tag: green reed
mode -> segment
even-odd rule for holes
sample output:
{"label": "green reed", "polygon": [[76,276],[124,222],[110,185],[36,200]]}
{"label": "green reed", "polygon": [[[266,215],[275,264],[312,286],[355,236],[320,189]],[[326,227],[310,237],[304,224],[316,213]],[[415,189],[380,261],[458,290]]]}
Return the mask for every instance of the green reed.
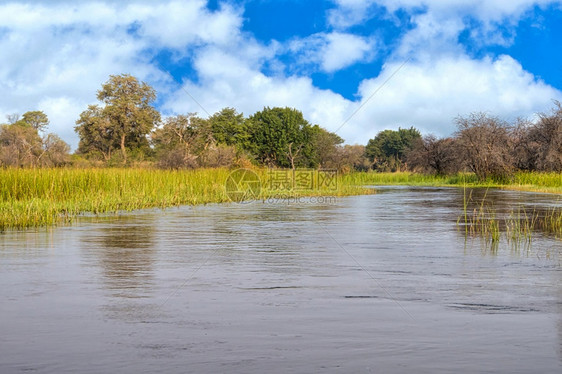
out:
{"label": "green reed", "polygon": [[345,176],[346,179],[356,184],[369,185],[407,185],[411,186],[458,187],[487,188],[497,188],[530,191],[554,193],[562,194],[562,173],[517,172],[511,176],[499,178],[490,177],[485,180],[480,180],[472,173],[460,173],[442,176],[407,172],[384,173],[372,172],[355,172]]}
{"label": "green reed", "polygon": [[[0,230],[51,225],[69,222],[79,215],[85,213],[97,214],[157,207],[162,208],[174,206],[230,202],[224,186],[231,169],[203,169],[176,171],[149,169],[112,169],[92,168],[90,169],[0,169]],[[339,175],[336,190],[319,188],[309,191],[292,192],[287,196],[323,195],[344,196],[371,193],[372,189],[347,184]],[[260,198],[279,194],[267,188],[267,169],[255,169],[263,183]]]}
{"label": "green reed", "polygon": [[[464,221],[465,236],[479,237],[483,238],[492,249],[496,248],[501,239],[503,233],[507,242],[517,249],[523,244],[528,248],[532,243],[534,233],[541,232],[546,235],[551,235],[558,239],[562,240],[562,209],[557,207],[552,207],[542,211],[533,210],[532,212],[527,212],[523,207],[519,206],[515,209],[511,209],[507,214],[501,214],[491,205],[486,202],[486,193],[479,203],[472,202],[472,190],[467,197],[465,188],[463,203],[463,213],[457,218],[457,225]],[[469,205],[477,205],[470,211]]]}

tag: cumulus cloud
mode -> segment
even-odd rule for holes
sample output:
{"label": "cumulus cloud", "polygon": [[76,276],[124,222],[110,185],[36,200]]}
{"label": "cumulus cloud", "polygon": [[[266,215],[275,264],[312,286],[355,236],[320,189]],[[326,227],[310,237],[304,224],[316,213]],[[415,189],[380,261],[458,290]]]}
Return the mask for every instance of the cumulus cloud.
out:
{"label": "cumulus cloud", "polygon": [[[213,113],[227,106],[234,107],[239,111],[249,115],[268,106],[287,106],[297,108],[302,111],[311,122],[323,125],[335,127],[348,111],[353,104],[339,95],[329,90],[323,90],[316,88],[309,77],[283,76],[268,76],[253,67],[251,61],[228,54],[216,48],[209,48],[197,54],[194,63],[200,74],[199,83],[186,82],[182,88],[177,91],[165,105],[165,111],[173,113],[197,112],[202,115],[206,113]],[[196,98],[196,102],[191,98]]]}
{"label": "cumulus cloud", "polygon": [[[562,98],[562,93],[541,81],[523,69],[519,63],[509,56],[503,55],[496,59],[486,58],[479,60],[474,60],[464,56],[444,56],[438,60],[428,59],[408,62],[349,123],[357,128],[355,132],[373,136],[382,129],[415,126],[423,132],[446,136],[455,131],[453,119],[458,116],[464,116],[477,111],[484,111],[512,121],[517,117],[527,117],[534,113],[542,111],[552,103],[552,98]],[[388,63],[377,78],[364,80],[358,90],[363,102],[393,73],[399,69],[400,63]]]}
{"label": "cumulus cloud", "polygon": [[457,36],[461,31],[468,30],[473,42],[485,44],[509,45],[513,42],[515,26],[520,19],[535,6],[542,7],[553,5],[561,6],[562,2],[558,0],[458,0],[454,1],[446,0],[334,0],[336,7],[330,11],[328,19],[331,25],[337,29],[345,29],[361,23],[374,15],[373,9],[385,9],[389,18],[399,10],[407,11],[413,18],[411,22],[420,27],[419,19],[423,21],[424,17],[418,18],[420,14],[426,14],[440,23],[460,23],[463,27],[457,29],[453,36]]}
{"label": "cumulus cloud", "polygon": [[0,28],[0,50],[4,51],[0,68],[0,90],[5,94],[0,104],[0,119],[11,113],[22,113],[29,110],[44,110],[51,119],[50,131],[57,132],[75,148],[78,139],[73,131],[74,123],[79,112],[95,101],[96,92],[111,74],[129,73],[149,82],[161,92],[165,92],[171,84],[171,77],[154,61],[152,52],[168,48],[181,55],[190,47],[209,44],[220,45],[230,45],[231,41],[239,37],[241,18],[240,10],[227,5],[215,12],[208,11],[205,0],[191,0],[160,3],[138,2],[111,3],[97,2],[66,2],[14,3],[0,4]]}
{"label": "cumulus cloud", "polygon": [[318,33],[305,38],[294,40],[290,43],[289,50],[298,56],[297,61],[300,65],[306,65],[311,64],[319,67],[321,71],[331,73],[346,68],[356,63],[372,61],[376,54],[376,44],[373,38],[368,38],[347,33],[331,32],[333,33]]}
{"label": "cumulus cloud", "polygon": [[[4,93],[0,105],[0,116],[32,110],[44,110],[51,119],[51,130],[76,147],[77,143],[73,128],[79,113],[95,101],[95,93],[110,74],[130,73],[154,86],[161,95],[159,107],[165,114],[196,112],[205,115],[227,107],[234,107],[248,115],[267,106],[290,106],[300,109],[309,120],[337,132],[350,143],[363,143],[382,129],[414,125],[425,131],[445,135],[453,131],[451,124],[454,117],[482,109],[507,118],[546,110],[551,104],[551,99],[562,99],[561,93],[535,77],[509,56],[471,59],[458,42],[458,34],[467,27],[462,17],[448,17],[447,14],[477,16],[488,22],[521,15],[535,2],[518,0],[508,5],[498,1],[478,1],[471,7],[468,1],[459,1],[452,5],[447,1],[378,1],[338,0],[339,7],[329,15],[335,28],[284,43],[275,41],[259,42],[248,32],[243,30],[243,9],[225,3],[216,11],[209,11],[204,0],[158,2],[130,1],[120,3],[98,2],[65,2],[9,3],[0,6],[0,24],[0,48],[3,52],[3,61],[0,65],[0,90]],[[390,13],[404,7],[411,12],[414,28],[405,33],[377,76],[366,76],[357,89],[357,101],[351,101],[328,89],[319,89],[302,70],[287,74],[287,55],[316,73],[333,74],[354,64],[382,58],[376,53],[383,41],[337,28],[360,22],[369,6],[375,3],[386,7]],[[185,57],[189,64],[190,75],[175,81],[157,61],[156,56],[161,51],[171,52],[178,60]],[[398,67],[408,57],[413,58],[367,103],[368,98]],[[340,127],[360,105],[365,106],[344,125]],[[340,26],[334,24],[339,10]]]}

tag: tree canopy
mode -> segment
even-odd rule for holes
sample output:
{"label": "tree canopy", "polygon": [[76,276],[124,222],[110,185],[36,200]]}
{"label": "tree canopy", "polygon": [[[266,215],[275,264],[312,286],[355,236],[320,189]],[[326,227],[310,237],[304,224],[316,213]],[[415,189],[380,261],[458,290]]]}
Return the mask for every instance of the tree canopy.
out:
{"label": "tree canopy", "polygon": [[414,145],[417,140],[422,138],[419,131],[413,127],[408,129],[390,130],[385,130],[378,133],[374,138],[369,140],[365,149],[365,153],[375,169],[384,170],[399,170],[406,159],[406,154]]}
{"label": "tree canopy", "polygon": [[273,108],[266,107],[249,118],[250,151],[255,154],[258,160],[264,164],[268,165],[293,168],[314,166],[314,150],[312,144],[314,130],[308,121],[304,119],[302,112],[292,108],[281,108],[277,107]]}
{"label": "tree canopy", "polygon": [[148,135],[160,121],[160,114],[152,105],[156,98],[156,91],[147,84],[130,75],[123,74],[121,75],[112,75],[98,92],[97,97],[105,106],[92,105],[80,115],[75,128],[80,136],[79,152],[83,154],[100,153],[107,160],[112,157],[112,152],[116,149],[120,149],[123,163],[127,163],[127,150],[149,152]]}
{"label": "tree canopy", "polygon": [[42,137],[39,133],[40,131],[44,132],[49,124],[49,120],[46,114],[41,111],[29,111],[20,116],[16,114],[8,116],[8,124],[0,124],[0,165],[4,166],[23,167],[52,166],[60,166],[68,163],[70,147],[64,141],[54,134],[47,134]]}

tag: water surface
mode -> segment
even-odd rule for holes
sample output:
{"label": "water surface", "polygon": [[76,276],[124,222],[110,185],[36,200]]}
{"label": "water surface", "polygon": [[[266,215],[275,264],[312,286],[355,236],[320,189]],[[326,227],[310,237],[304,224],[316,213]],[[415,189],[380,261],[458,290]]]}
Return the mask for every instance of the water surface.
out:
{"label": "water surface", "polygon": [[[562,370],[562,273],[560,265],[562,241],[536,232],[532,247],[514,249],[504,242],[494,251],[479,239],[466,239],[455,223],[462,211],[463,190],[454,189],[386,187],[376,195],[340,198],[327,204],[229,204],[154,210],[101,218],[85,217],[70,227],[0,233],[0,373],[76,373],[122,372],[126,373],[223,372],[257,373],[270,372],[345,372],[426,373],[475,372],[502,373],[558,372]],[[487,197],[500,212],[522,203],[528,210],[561,205],[553,195],[488,190]],[[475,199],[485,193],[476,190]]]}

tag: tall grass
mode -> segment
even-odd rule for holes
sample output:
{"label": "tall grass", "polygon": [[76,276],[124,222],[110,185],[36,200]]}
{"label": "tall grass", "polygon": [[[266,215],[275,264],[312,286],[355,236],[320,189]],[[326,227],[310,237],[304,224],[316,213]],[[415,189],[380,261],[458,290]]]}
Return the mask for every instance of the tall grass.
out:
{"label": "tall grass", "polygon": [[475,236],[477,235],[483,237],[487,243],[491,244],[492,248],[497,247],[497,243],[499,243],[501,235],[499,222],[496,218],[496,212],[489,206],[485,204],[487,194],[487,190],[479,204],[470,212],[469,211],[468,207],[472,199],[472,190],[467,198],[466,193],[466,189],[464,189],[463,202],[463,215],[458,217],[457,224],[464,218],[465,234]]}
{"label": "tall grass", "polygon": [[[200,169],[184,171],[169,171],[150,169],[0,169],[0,230],[49,225],[72,221],[76,216],[85,213],[95,214],[158,207],[226,202],[230,201],[225,189],[225,182],[231,171],[227,169]],[[391,185],[496,187],[535,190],[562,193],[562,175],[558,173],[517,173],[509,183],[494,180],[480,181],[472,174],[461,174],[450,176],[437,176],[408,173],[348,173],[338,176],[337,189],[317,188],[307,191],[291,191],[280,194],[285,197],[320,195],[341,196],[374,193],[365,185]],[[562,219],[558,210],[534,223],[557,235],[562,232]],[[278,196],[280,192],[269,189],[267,183],[263,183],[259,198]],[[262,182],[268,179],[268,169],[255,169]],[[472,220],[482,212],[472,212]],[[494,227],[488,227],[492,239]],[[509,229],[515,231],[516,225]],[[465,218],[468,224],[468,214]]]}
{"label": "tall grass", "polygon": [[399,185],[424,186],[479,187],[489,187],[540,192],[557,193],[562,194],[562,173],[518,172],[509,177],[495,178],[491,177],[485,180],[479,180],[473,173],[461,173],[443,176],[403,172],[389,173],[364,172],[360,173],[351,173],[345,177],[349,182],[364,185]]}
{"label": "tall grass", "polygon": [[[542,232],[546,234],[562,240],[562,209],[558,207],[554,207],[539,211],[535,210],[528,212],[520,206],[515,209],[511,209],[508,214],[500,215],[490,203],[486,202],[487,190],[480,202],[474,202],[472,199],[472,189],[468,197],[464,187],[463,212],[457,219],[457,226],[463,221],[465,236],[482,237],[492,250],[496,250],[504,232],[507,241],[514,248],[518,248],[523,244],[528,248],[531,244],[534,232]],[[471,210],[468,206],[474,206]]]}
{"label": "tall grass", "polygon": [[[84,213],[102,213],[124,211],[155,207],[164,207],[226,202],[230,201],[225,188],[225,182],[231,171],[227,169],[201,169],[182,171],[171,171],[147,169],[99,169],[0,169],[0,230],[49,225],[72,221],[77,215]],[[318,189],[296,193],[291,192],[291,196],[300,195],[333,195],[338,196],[368,193],[368,189],[343,183],[340,176],[336,190]],[[275,195],[275,191],[268,190],[265,183],[259,198]],[[267,169],[256,170],[262,181],[267,179]]]}

